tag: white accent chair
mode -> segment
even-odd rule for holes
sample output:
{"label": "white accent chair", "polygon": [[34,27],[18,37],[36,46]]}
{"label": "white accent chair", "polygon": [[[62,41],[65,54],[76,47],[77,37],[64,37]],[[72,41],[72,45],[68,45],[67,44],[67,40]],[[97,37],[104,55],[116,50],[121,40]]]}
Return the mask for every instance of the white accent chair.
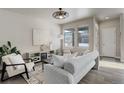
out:
{"label": "white accent chair", "polygon": [[[3,65],[2,70],[1,81],[7,80],[8,79],[14,76],[24,74],[25,73],[26,74],[28,79],[29,79],[28,71],[29,72],[31,71],[34,70],[34,63],[33,62],[25,63],[22,57],[21,56],[20,54],[20,58],[17,62],[17,60],[13,63],[11,59],[9,58],[14,57],[16,60],[17,55],[15,54],[8,54],[10,55],[3,56],[2,59]],[[4,75],[6,71],[8,75],[8,78],[4,79]],[[31,59],[27,59],[25,60],[29,60]]]}

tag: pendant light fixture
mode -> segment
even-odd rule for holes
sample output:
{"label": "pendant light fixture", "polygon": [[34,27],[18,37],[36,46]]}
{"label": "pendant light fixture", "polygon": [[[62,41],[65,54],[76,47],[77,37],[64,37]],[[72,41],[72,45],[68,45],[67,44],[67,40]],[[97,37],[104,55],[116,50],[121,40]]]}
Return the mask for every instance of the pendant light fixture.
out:
{"label": "pendant light fixture", "polygon": [[59,11],[54,12],[52,16],[57,19],[64,19],[68,17],[69,15],[69,13],[65,11],[62,10],[62,8],[59,8]]}

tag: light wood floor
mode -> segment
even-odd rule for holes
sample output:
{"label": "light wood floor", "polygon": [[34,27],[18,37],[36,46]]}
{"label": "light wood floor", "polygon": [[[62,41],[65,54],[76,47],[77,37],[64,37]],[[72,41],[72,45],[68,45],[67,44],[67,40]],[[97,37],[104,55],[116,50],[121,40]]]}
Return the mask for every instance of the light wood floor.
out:
{"label": "light wood floor", "polygon": [[124,63],[121,63],[117,60],[109,58],[104,58],[104,59],[100,61],[100,65],[99,70],[91,70],[80,82],[80,84],[124,84]]}
{"label": "light wood floor", "polygon": [[[99,70],[92,70],[78,83],[81,84],[124,84],[124,63],[120,63],[118,60],[107,58],[105,58],[101,60],[100,63]],[[18,76],[16,77],[15,77],[3,82],[0,81],[1,84],[26,84],[26,82],[22,77]]]}

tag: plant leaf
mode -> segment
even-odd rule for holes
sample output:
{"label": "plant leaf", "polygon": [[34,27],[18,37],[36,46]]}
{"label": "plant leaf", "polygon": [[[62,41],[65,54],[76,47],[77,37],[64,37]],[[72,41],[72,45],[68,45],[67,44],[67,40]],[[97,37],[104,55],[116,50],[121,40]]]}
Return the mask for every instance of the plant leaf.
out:
{"label": "plant leaf", "polygon": [[16,54],[21,54],[20,51],[16,51]]}
{"label": "plant leaf", "polygon": [[12,54],[13,53],[16,53],[17,52],[17,48],[15,47],[14,47],[10,50]]}
{"label": "plant leaf", "polygon": [[4,54],[9,54],[9,49],[6,45],[2,45],[4,46],[2,47],[4,52],[6,53]]}
{"label": "plant leaf", "polygon": [[3,52],[3,48],[1,46],[0,49],[0,53]]}
{"label": "plant leaf", "polygon": [[19,50],[18,51],[16,47],[13,47],[12,49],[11,42],[9,41],[7,41],[7,45],[2,45],[4,46],[0,47],[0,57],[4,56],[8,54],[14,53],[19,54],[21,54]]}
{"label": "plant leaf", "polygon": [[11,48],[11,42],[9,41],[7,41],[8,46]]}
{"label": "plant leaf", "polygon": [[0,56],[4,56],[5,54],[5,50],[4,52],[3,47],[0,47]]}

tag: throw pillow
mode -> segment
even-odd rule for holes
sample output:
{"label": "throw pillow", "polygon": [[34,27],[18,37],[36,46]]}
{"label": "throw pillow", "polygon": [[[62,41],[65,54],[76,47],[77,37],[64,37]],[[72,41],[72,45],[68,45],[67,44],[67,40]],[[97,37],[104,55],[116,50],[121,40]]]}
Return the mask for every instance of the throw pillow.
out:
{"label": "throw pillow", "polygon": [[66,59],[66,57],[57,55],[52,55],[52,62],[55,66],[59,67],[63,67],[63,65]]}
{"label": "throw pillow", "polygon": [[52,54],[54,55],[52,55],[52,60],[51,60],[54,65],[58,67],[62,67],[61,68],[65,65],[63,64],[67,62],[71,59],[73,59],[77,57],[77,53],[73,53],[75,54],[61,56],[57,55]]}
{"label": "throw pillow", "polygon": [[87,54],[91,52],[88,48],[87,50],[84,51],[84,54]]}

